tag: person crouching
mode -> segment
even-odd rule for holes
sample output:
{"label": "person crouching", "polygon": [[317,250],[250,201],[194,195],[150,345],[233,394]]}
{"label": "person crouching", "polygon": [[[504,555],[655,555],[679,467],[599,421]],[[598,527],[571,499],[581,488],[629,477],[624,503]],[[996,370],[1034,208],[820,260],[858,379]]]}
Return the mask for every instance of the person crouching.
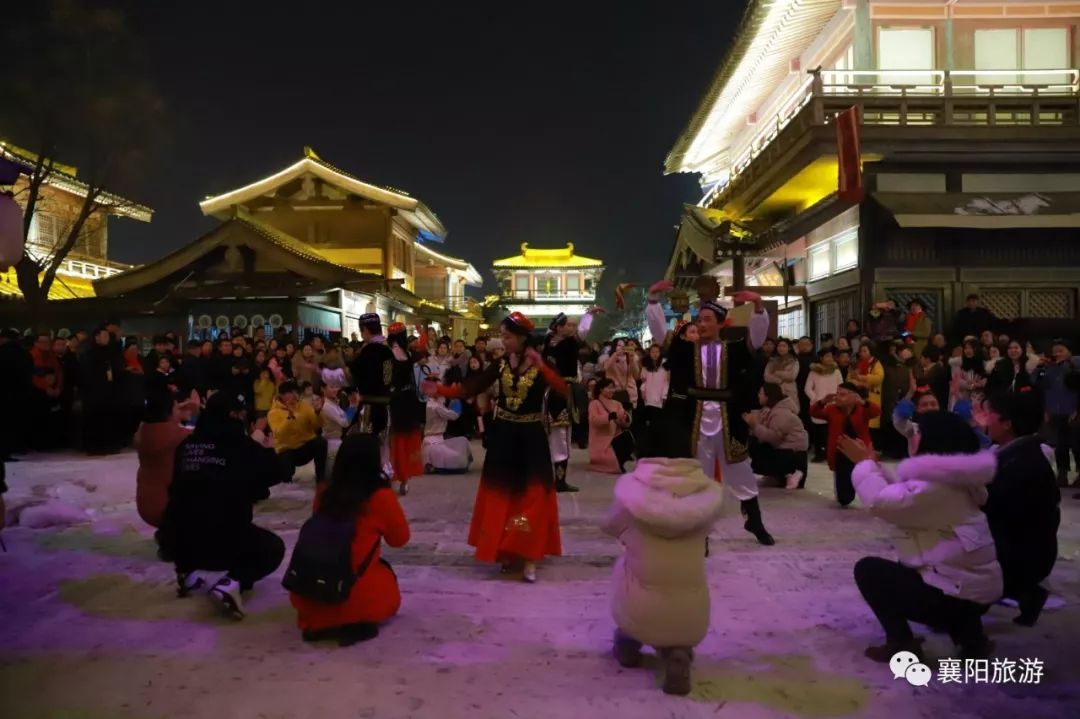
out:
{"label": "person crouching", "polygon": [[[394,616],[400,607],[401,597],[396,577],[389,563],[381,557],[381,545],[384,540],[391,547],[403,547],[410,539],[409,525],[381,465],[381,444],[377,435],[355,434],[346,437],[341,444],[330,482],[318,487],[314,507],[315,516],[332,526],[338,522],[349,526],[350,578],[353,583],[342,601],[332,603],[304,595],[302,581],[297,583],[298,591],[290,591],[290,600],[297,612],[297,621],[305,641],[332,639],[344,646],[377,637],[379,624]],[[324,559],[336,556],[335,548],[325,546],[326,532],[320,534],[317,526],[310,535],[304,526],[286,576],[286,585],[290,575],[305,573],[304,558],[316,560],[315,568],[325,567]],[[316,545],[306,545],[313,538]]]}
{"label": "person crouching", "polygon": [[840,437],[839,450],[854,464],[853,481],[861,503],[875,516],[902,530],[896,545],[898,561],[873,556],[860,559],[854,566],[854,579],[862,595],[886,633],[886,644],[866,649],[866,657],[884,664],[898,651],[909,651],[921,657],[921,644],[911,632],[910,620],[948,632],[964,659],[986,659],[994,647],[984,632],[980,618],[1003,593],[1003,578],[988,521],[980,508],[988,499],[987,486],[994,477],[998,462],[993,451],[981,450],[975,433],[959,415],[940,411],[925,413],[920,419],[920,438],[917,456],[897,464],[895,475],[878,463],[871,448],[849,437]]}
{"label": "person crouching", "polygon": [[284,557],[284,543],[276,534],[253,524],[253,505],[269,496],[269,487],[286,480],[287,476],[271,450],[261,446],[245,433],[245,402],[242,396],[219,392],[210,397],[193,433],[181,442],[176,449],[173,478],[168,491],[168,501],[158,535],[163,551],[175,558],[179,597],[183,597],[206,584],[198,574],[199,570],[227,572],[211,587],[210,594],[234,619],[245,616],[240,592],[250,591],[256,582],[275,571]]}
{"label": "person crouching", "polygon": [[784,477],[787,490],[804,487],[809,443],[809,435],[797,413],[799,408],[791,398],[786,396],[780,385],[766,383],[759,389],[758,398],[763,410],[744,414],[743,417],[756,441],[751,448],[752,467],[755,474],[771,477]]}
{"label": "person crouching", "polygon": [[684,695],[690,692],[692,649],[703,640],[709,628],[710,602],[702,546],[721,509],[723,497],[722,487],[704,474],[696,459],[645,458],[616,482],[613,505],[601,528],[617,539],[626,551],[616,562],[612,582],[612,611],[616,626],[613,654],[622,667],[636,667],[642,663],[641,647],[647,644],[657,649],[665,663],[664,693]]}

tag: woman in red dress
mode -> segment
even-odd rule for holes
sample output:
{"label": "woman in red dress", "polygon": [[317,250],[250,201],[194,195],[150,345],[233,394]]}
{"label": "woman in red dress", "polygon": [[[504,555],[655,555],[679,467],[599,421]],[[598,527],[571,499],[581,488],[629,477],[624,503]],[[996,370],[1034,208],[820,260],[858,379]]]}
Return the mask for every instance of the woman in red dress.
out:
{"label": "woman in red dress", "polygon": [[369,434],[355,434],[345,437],[338,453],[330,482],[320,484],[316,492],[314,511],[326,513],[340,520],[355,519],[355,532],[351,548],[352,567],[356,571],[370,555],[370,563],[351,589],[348,599],[340,604],[328,604],[290,593],[290,600],[297,613],[298,625],[307,641],[336,639],[344,646],[377,637],[379,625],[398,613],[401,597],[396,575],[381,554],[381,541],[394,548],[405,546],[411,537],[408,522],[382,470],[379,438]]}
{"label": "woman in red dress", "polygon": [[553,368],[549,367],[535,348],[528,346],[528,339],[535,325],[521,313],[514,312],[502,322],[500,329],[505,355],[480,373],[470,374],[461,385],[449,386],[425,382],[425,393],[458,399],[472,397],[498,382],[500,391],[488,432],[488,447],[469,531],[469,544],[476,548],[475,556],[479,561],[501,563],[504,574],[520,563],[524,581],[536,582],[536,563],[545,556],[561,556],[561,545],[554,475],[544,422],[544,398],[549,389],[565,396],[569,392],[566,383]]}

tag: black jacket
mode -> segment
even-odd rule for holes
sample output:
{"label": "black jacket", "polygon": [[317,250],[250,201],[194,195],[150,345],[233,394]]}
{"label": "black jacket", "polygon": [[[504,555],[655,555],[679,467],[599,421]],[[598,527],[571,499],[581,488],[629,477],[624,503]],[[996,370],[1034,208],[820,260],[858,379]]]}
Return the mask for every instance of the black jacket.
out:
{"label": "black jacket", "polygon": [[207,359],[189,354],[183,357],[180,365],[175,374],[175,381],[179,392],[182,397],[188,397],[192,390],[196,390],[200,396],[205,398],[208,385],[207,368]]}
{"label": "black jacket", "polygon": [[986,308],[978,307],[973,310],[965,307],[958,311],[954,317],[952,331],[955,338],[961,340],[967,336],[979,337],[983,331],[993,329],[994,315]]}
{"label": "black jacket", "polygon": [[998,468],[993,480],[988,486],[989,498],[984,508],[1003,572],[1007,596],[1014,596],[1015,588],[1036,583],[1049,575],[1058,554],[1057,533],[1060,521],[1060,492],[1053,469],[1043,453],[1037,435],[1020,438],[1005,446],[998,453]]}
{"label": "black jacket", "polygon": [[117,402],[121,384],[124,379],[122,356],[117,352],[114,344],[100,345],[94,343],[80,360],[81,379],[80,388],[84,400],[99,402],[107,401]]}
{"label": "black jacket", "polygon": [[179,445],[175,453],[173,480],[169,488],[169,498],[162,525],[162,543],[172,548],[179,564],[213,565],[215,559],[229,557],[233,546],[239,544],[252,523],[254,503],[269,497],[269,487],[288,478],[273,450],[263,447],[246,435],[238,421],[212,422],[203,417],[194,432]]}

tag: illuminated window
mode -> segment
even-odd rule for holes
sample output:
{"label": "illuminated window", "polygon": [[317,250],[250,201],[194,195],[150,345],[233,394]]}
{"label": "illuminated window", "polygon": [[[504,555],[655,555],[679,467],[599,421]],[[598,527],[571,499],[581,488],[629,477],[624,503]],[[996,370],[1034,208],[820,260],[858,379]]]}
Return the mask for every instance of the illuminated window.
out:
{"label": "illuminated window", "polygon": [[[1021,30],[1016,28],[979,29],[975,31],[975,69],[996,71],[1007,70],[1037,70],[1064,69],[1070,67],[1070,37],[1068,28],[1029,28]],[[998,72],[977,75],[977,83],[999,85],[1013,83],[1057,83],[1068,82],[1064,76],[1039,73],[1007,74]]]}
{"label": "illuminated window", "polygon": [[527,297],[530,290],[530,278],[528,274],[521,273],[515,275],[514,286],[515,294],[520,297]]}
{"label": "illuminated window", "polygon": [[539,295],[556,295],[560,293],[561,285],[561,277],[557,275],[542,275],[537,277],[537,287]]}
{"label": "illuminated window", "polygon": [[810,280],[815,280],[825,278],[830,274],[831,268],[830,264],[831,256],[831,243],[825,242],[811,249],[808,256],[809,271],[808,275]]}
{"label": "illuminated window", "polygon": [[51,251],[58,244],[59,222],[54,215],[40,211],[35,213],[32,219],[29,234],[30,243]]}
{"label": "illuminated window", "polygon": [[832,271],[840,271],[856,267],[858,263],[858,236],[857,230],[844,235],[839,236],[833,240],[834,250],[834,259]]}
{"label": "illuminated window", "polygon": [[[1023,69],[1028,70],[1063,69],[1071,67],[1070,38],[1068,28],[1030,28],[1023,31]],[[1071,81],[1068,75],[1054,75],[1042,73],[1025,73],[1024,78],[1025,82],[1060,84],[1067,84]]]}
{"label": "illuminated window", "polygon": [[[1016,29],[977,29],[974,34],[975,44],[975,70],[1011,70],[1020,68],[1018,33]],[[981,85],[1016,82],[1016,75],[995,73],[976,75],[976,82]]]}
{"label": "illuminated window", "polygon": [[[934,70],[934,34],[932,28],[914,27],[880,27],[878,35],[878,68],[884,70],[910,71],[915,70]],[[926,85],[931,83],[932,79],[930,74],[899,72],[897,73],[881,73],[880,82],[885,85]]]}
{"label": "illuminated window", "polygon": [[581,275],[576,273],[571,273],[567,275],[567,292],[581,292]]}

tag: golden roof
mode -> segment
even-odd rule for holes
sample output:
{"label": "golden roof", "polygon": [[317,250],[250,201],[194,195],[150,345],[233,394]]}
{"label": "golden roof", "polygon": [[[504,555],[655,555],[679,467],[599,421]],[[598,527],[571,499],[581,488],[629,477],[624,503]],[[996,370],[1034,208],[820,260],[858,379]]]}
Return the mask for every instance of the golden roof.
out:
{"label": "golden roof", "polygon": [[493,263],[493,267],[518,268],[602,268],[604,263],[600,260],[574,254],[574,247],[573,243],[568,243],[565,248],[557,249],[535,249],[529,248],[528,243],[521,243],[521,255],[497,260]]}
{"label": "golden roof", "polygon": [[[76,299],[94,297],[95,294],[91,280],[87,279],[57,274],[49,289],[47,300],[54,300]],[[21,298],[23,294],[19,288],[17,280],[16,270],[13,266],[6,272],[0,274],[0,296],[16,297]]]}

